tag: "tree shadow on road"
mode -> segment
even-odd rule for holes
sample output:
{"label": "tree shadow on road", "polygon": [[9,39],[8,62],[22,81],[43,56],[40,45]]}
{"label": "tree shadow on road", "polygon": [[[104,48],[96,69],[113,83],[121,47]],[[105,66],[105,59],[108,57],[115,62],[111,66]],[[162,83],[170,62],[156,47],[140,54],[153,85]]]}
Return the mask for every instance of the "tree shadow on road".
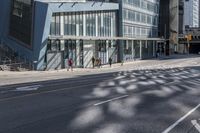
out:
{"label": "tree shadow on road", "polygon": [[[56,133],[62,132],[73,133],[137,133],[141,132],[146,133],[160,133],[166,128],[199,103],[200,89],[199,91],[200,81],[199,67],[187,67],[189,68],[150,69],[127,71],[78,77],[73,79],[52,80],[51,82],[60,83],[65,82],[65,89],[62,89],[50,87],[40,90],[41,94],[37,92],[26,92],[12,93],[22,98],[16,99],[17,103],[13,105],[13,101],[8,99],[5,103],[0,103],[6,107],[0,111],[5,116],[0,116],[1,120],[5,120],[8,115],[14,113],[20,114],[25,112],[25,116],[18,120],[19,123],[15,126],[15,131],[23,133],[31,129],[31,131],[39,133],[49,132]],[[101,104],[97,106],[94,104],[125,95],[128,97]],[[80,87],[67,90],[68,87],[73,87],[77,81]],[[12,96],[9,92],[9,95],[4,94],[0,94],[3,99]],[[6,114],[7,109],[17,108],[17,106],[21,106],[21,110],[17,109],[9,111]],[[13,117],[6,121],[12,126]],[[49,82],[37,82],[34,84],[48,84]],[[85,84],[90,84],[91,82],[95,82],[90,86],[84,87]],[[28,83],[16,85],[18,86],[28,85]],[[48,90],[60,90],[46,93]],[[25,120],[30,121],[30,123],[23,124]],[[1,121],[2,126],[8,124]],[[30,103],[32,107],[25,107]],[[3,88],[9,88],[9,86],[3,86]],[[30,97],[23,97],[23,95],[27,95]],[[99,80],[98,77],[104,77]],[[27,98],[24,102],[23,98]],[[34,118],[30,116],[37,116]]]}

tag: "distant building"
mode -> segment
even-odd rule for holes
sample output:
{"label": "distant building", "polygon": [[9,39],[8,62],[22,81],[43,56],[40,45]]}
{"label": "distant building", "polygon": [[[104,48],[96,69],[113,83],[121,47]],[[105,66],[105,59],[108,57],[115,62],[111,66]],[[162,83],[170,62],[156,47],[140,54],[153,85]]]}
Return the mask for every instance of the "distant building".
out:
{"label": "distant building", "polygon": [[185,31],[185,27],[199,27],[199,7],[200,9],[199,4],[199,0],[185,0],[184,3],[184,23],[183,27]]}
{"label": "distant building", "polygon": [[159,27],[159,36],[161,36],[165,38],[166,40],[166,45],[165,43],[166,51],[169,54],[173,54],[174,52],[178,52],[178,41],[179,35],[182,35],[183,33],[183,22],[184,8],[184,4],[183,0],[161,0],[160,2]]}

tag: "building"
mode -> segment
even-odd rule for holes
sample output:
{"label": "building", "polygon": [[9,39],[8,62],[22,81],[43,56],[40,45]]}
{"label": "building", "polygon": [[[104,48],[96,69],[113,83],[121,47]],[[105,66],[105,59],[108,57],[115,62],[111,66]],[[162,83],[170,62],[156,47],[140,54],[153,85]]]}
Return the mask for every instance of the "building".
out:
{"label": "building", "polygon": [[107,64],[109,58],[113,58],[113,62],[128,61],[135,59],[139,59],[152,58],[155,54],[157,46],[157,42],[164,40],[158,37],[159,0],[110,0],[102,1],[94,0],[95,1],[80,0],[2,0],[0,10],[0,14],[4,19],[0,21],[0,37],[1,43],[9,46],[21,56],[34,63],[34,68],[38,70],[42,70],[59,69],[67,67],[67,63],[69,59],[73,59],[75,67],[91,67],[92,65],[91,59],[93,56],[98,59],[101,59],[102,64]]}
{"label": "building", "polygon": [[[181,4],[183,8],[182,14],[183,18],[179,23],[179,29],[180,33],[179,31],[178,51],[180,53],[184,53],[189,54],[187,53],[198,54],[200,51],[200,47],[199,42],[200,44],[199,29],[199,0],[186,0],[181,2],[183,3]],[[188,41],[185,37],[186,36],[191,36],[191,40]]]}
{"label": "building", "polygon": [[[120,23],[119,35],[123,37],[136,38],[158,38],[158,28],[159,8],[159,1],[157,0],[119,0],[120,5],[120,20],[119,25]],[[156,46],[156,39],[151,39],[153,40],[126,40],[124,43],[122,50],[124,51],[119,53],[124,53],[124,60],[134,60],[138,58],[141,59],[151,58],[155,56]]]}
{"label": "building", "polygon": [[184,3],[184,24],[183,27],[185,32],[185,27],[199,27],[199,0],[185,0]]}
{"label": "building", "polygon": [[160,2],[160,6],[159,17],[160,15],[159,22],[159,36],[161,36],[165,38],[166,40],[165,44],[161,44],[164,45],[166,50],[166,54],[170,54],[177,53],[179,48],[178,42],[180,34],[181,35],[183,35],[183,24],[184,6],[184,2],[181,0],[161,0]]}
{"label": "building", "polygon": [[[37,1],[29,0],[13,0],[11,1],[5,0],[6,7],[12,7],[5,9],[7,22],[10,22],[9,25],[5,26],[5,31],[2,39],[1,40],[19,53],[22,54],[35,63],[37,70],[50,69],[58,69],[66,67],[67,63],[67,59],[73,58],[74,63],[75,67],[90,67],[91,65],[90,59],[94,56],[102,58],[102,63],[104,64],[109,56],[108,51],[112,54],[114,59],[116,46],[110,37],[117,37],[116,28],[116,13],[119,8],[118,4],[114,3],[107,3],[95,2],[97,3],[81,1],[71,2],[67,1],[67,2],[44,0]],[[61,39],[62,36],[68,36],[68,38]],[[75,37],[79,37],[78,41]],[[98,39],[94,37],[99,37]],[[108,50],[108,45],[110,46]]]}

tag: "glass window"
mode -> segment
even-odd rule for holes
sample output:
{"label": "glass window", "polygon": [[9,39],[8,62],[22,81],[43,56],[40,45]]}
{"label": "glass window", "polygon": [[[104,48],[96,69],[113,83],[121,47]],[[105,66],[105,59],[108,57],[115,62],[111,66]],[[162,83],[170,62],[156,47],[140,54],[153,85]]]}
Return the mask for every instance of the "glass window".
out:
{"label": "glass window", "polygon": [[150,15],[147,15],[147,22],[148,24],[152,24],[151,17]]}
{"label": "glass window", "polygon": [[79,15],[79,35],[83,35],[83,13],[82,13],[80,14]]}
{"label": "glass window", "polygon": [[64,15],[64,34],[67,35],[68,33],[68,14],[66,12]]}
{"label": "glass window", "polygon": [[60,35],[60,15],[61,14],[57,13],[55,15],[55,19],[56,23],[55,21],[56,26],[55,24],[56,28],[55,26],[56,34],[56,35]]}
{"label": "glass window", "polygon": [[[83,34],[83,15],[85,15],[86,23],[86,35],[89,36],[96,36],[96,31],[99,37],[100,36],[115,36],[116,34],[116,12],[102,11],[98,12],[84,12],[68,13],[64,13],[64,34],[67,35],[78,35],[82,36]],[[60,35],[60,24],[61,26],[60,19],[60,13],[54,13],[52,17],[50,33],[52,35]]]}
{"label": "glass window", "polygon": [[141,14],[141,21],[142,23],[146,23],[146,15],[145,14]]}
{"label": "glass window", "polygon": [[136,29],[136,35],[138,36],[142,35],[140,33],[140,28],[138,26]]}
{"label": "glass window", "polygon": [[56,33],[56,29],[55,31],[56,27],[56,25],[55,27],[56,23],[55,16],[53,14],[51,22],[50,34],[52,35],[55,35]]}
{"label": "glass window", "polygon": [[138,12],[136,12],[136,21],[139,22],[140,22],[140,13]]}
{"label": "glass window", "polygon": [[72,25],[71,27],[72,23],[72,15],[73,14],[69,13],[68,20],[68,35],[72,35],[72,31],[71,33],[72,29]]}
{"label": "glass window", "polygon": [[29,45],[30,47],[31,43],[32,25],[32,19],[33,1],[31,0],[12,0],[11,11],[12,13],[10,15],[10,25],[9,34],[13,37],[21,41],[25,44]]}

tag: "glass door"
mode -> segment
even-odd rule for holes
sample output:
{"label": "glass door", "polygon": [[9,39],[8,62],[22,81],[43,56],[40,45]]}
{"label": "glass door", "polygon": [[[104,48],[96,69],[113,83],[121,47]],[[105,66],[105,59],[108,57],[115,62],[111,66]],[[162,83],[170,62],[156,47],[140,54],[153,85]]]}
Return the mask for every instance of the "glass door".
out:
{"label": "glass door", "polygon": [[76,41],[74,40],[66,40],[65,43],[65,50],[64,54],[65,64],[67,65],[68,60],[71,59],[72,59],[74,63],[73,64],[75,67],[76,65]]}

